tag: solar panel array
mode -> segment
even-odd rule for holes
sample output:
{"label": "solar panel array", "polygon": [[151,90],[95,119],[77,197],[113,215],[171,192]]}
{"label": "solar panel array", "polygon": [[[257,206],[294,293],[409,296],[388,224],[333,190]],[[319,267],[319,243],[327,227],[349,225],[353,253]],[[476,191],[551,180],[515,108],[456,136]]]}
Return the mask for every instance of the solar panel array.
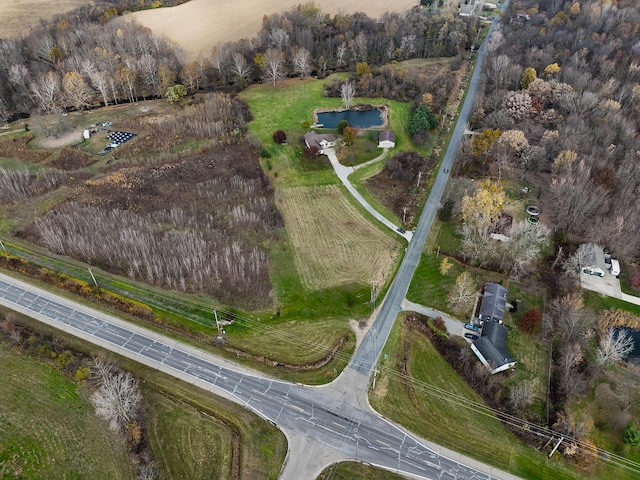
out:
{"label": "solar panel array", "polygon": [[122,144],[134,138],[138,134],[128,132],[116,131],[111,131],[107,136],[113,143]]}

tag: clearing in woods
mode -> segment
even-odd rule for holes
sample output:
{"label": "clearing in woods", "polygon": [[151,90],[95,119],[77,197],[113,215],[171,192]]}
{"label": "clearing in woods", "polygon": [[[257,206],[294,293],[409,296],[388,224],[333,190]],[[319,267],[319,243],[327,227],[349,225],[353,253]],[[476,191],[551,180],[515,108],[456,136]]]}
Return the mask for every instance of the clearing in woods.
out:
{"label": "clearing in woods", "polygon": [[349,284],[367,284],[373,280],[377,280],[381,286],[387,277],[397,256],[399,243],[382,231],[354,207],[337,185],[306,187],[285,187],[277,192],[278,206],[284,217],[286,227],[294,248],[295,265],[304,287],[309,290],[315,290]]}
{"label": "clearing in woods", "polygon": [[18,478],[57,478],[134,479],[128,456],[128,447],[123,438],[108,430],[107,422],[96,416],[93,406],[88,401],[88,394],[72,380],[66,377],[51,366],[26,356],[15,354],[6,345],[0,344],[0,376],[2,383],[0,390],[0,477],[5,479]]}
{"label": "clearing in woods", "polygon": [[[149,28],[157,35],[164,35],[179,44],[184,50],[190,60],[197,58],[199,54],[209,55],[213,46],[225,42],[249,38],[260,30],[264,15],[285,12],[304,2],[297,0],[248,0],[232,2],[221,0],[193,0],[175,7],[146,10],[132,13],[123,18],[132,19]],[[386,0],[370,0],[365,3],[360,0],[321,0],[314,3],[325,13],[334,14],[341,12],[347,14],[365,10],[369,17],[378,18],[386,12],[402,13],[417,5],[419,0],[397,0],[393,2]]]}

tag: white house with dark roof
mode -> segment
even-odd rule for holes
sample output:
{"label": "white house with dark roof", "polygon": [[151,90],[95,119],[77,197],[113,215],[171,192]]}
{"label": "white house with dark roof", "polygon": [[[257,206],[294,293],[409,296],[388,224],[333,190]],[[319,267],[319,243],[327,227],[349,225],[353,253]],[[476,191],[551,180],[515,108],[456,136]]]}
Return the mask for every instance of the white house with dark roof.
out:
{"label": "white house with dark roof", "polygon": [[318,153],[323,154],[325,149],[334,147],[336,144],[338,138],[334,135],[328,134],[319,134],[314,131],[308,131],[304,136],[305,145],[309,148],[315,147],[318,149]]}
{"label": "white house with dark roof", "polygon": [[482,336],[471,344],[471,348],[482,364],[490,370],[492,374],[507,370],[515,366],[516,361],[508,351],[506,346],[508,331],[505,326],[495,322],[487,322],[483,325],[482,332]]}
{"label": "white house with dark roof", "polygon": [[395,143],[396,137],[394,131],[387,130],[380,132],[379,139],[378,148],[395,148]]}
{"label": "white house with dark roof", "polygon": [[511,368],[516,364],[516,360],[510,354],[506,347],[508,331],[503,322],[507,300],[507,290],[503,285],[488,282],[485,286],[479,313],[479,319],[482,324],[481,337],[472,342],[471,349],[482,363],[494,374]]}

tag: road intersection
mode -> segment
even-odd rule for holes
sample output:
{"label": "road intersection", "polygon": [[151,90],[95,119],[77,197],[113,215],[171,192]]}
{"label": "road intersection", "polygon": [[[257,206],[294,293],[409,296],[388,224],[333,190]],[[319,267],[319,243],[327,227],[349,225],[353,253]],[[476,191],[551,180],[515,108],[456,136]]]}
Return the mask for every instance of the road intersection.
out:
{"label": "road intersection", "polygon": [[0,303],[17,311],[122,355],[240,403],[277,425],[288,437],[290,450],[281,475],[282,480],[300,480],[316,478],[321,468],[328,463],[349,459],[362,461],[417,478],[438,479],[510,479],[515,477],[474,460],[425,441],[384,419],[369,406],[367,397],[370,377],[404,299],[440,202],[453,161],[473,102],[484,55],[484,43],[480,50],[465,102],[450,143],[415,232],[411,236],[405,257],[371,328],[345,370],[336,381],[322,387],[310,387],[271,379],[196,348],[73,302],[4,275],[0,274]]}

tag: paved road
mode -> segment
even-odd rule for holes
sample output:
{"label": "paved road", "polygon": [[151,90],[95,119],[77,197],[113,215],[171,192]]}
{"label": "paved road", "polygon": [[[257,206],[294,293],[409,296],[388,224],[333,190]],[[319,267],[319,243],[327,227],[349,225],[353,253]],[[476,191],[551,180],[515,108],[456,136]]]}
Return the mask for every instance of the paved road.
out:
{"label": "paved road", "polygon": [[[345,458],[352,458],[410,474],[419,478],[492,479],[496,477],[478,471],[446,457],[428,448],[416,438],[382,418],[371,410],[348,404],[320,389],[260,377],[239,367],[229,368],[207,353],[193,349],[142,328],[130,326],[102,313],[0,274],[0,303],[125,356],[157,368],[188,382],[212,386],[229,398],[233,398],[266,418],[290,434],[299,435],[337,451]],[[305,474],[298,471],[298,478],[305,478]]]}
{"label": "paved road", "polygon": [[[46,323],[174,376],[240,402],[279,426],[289,438],[303,439],[310,448],[305,451],[298,447],[290,449],[313,458],[313,449],[320,445],[337,459],[356,459],[423,478],[479,479],[514,478],[510,475],[455,453],[457,460],[441,455],[437,445],[430,449],[413,435],[383,419],[370,408],[367,403],[368,379],[399,311],[439,204],[448,176],[442,169],[450,169],[471,108],[484,55],[484,44],[478,54],[477,67],[471,80],[467,98],[442,165],[404,260],[381,307],[379,315],[347,368],[336,382],[323,388],[306,387],[264,378],[207,353],[122,321],[0,274],[0,303]],[[281,478],[294,479],[313,478],[319,472],[297,471],[292,467],[296,462],[288,461]]]}
{"label": "paved road", "polygon": [[[486,45],[486,40],[479,49],[475,68],[472,75],[466,97],[448,147],[426,203],[404,259],[383,303],[374,324],[365,337],[360,347],[353,357],[349,367],[364,375],[369,375],[377,361],[399,311],[420,258],[422,250],[436,214],[441,204],[442,197],[449,175],[453,165],[458,148],[465,132],[465,126],[468,120],[476,94],[485,55]],[[486,38],[488,39],[497,25],[497,18],[492,24]]]}

